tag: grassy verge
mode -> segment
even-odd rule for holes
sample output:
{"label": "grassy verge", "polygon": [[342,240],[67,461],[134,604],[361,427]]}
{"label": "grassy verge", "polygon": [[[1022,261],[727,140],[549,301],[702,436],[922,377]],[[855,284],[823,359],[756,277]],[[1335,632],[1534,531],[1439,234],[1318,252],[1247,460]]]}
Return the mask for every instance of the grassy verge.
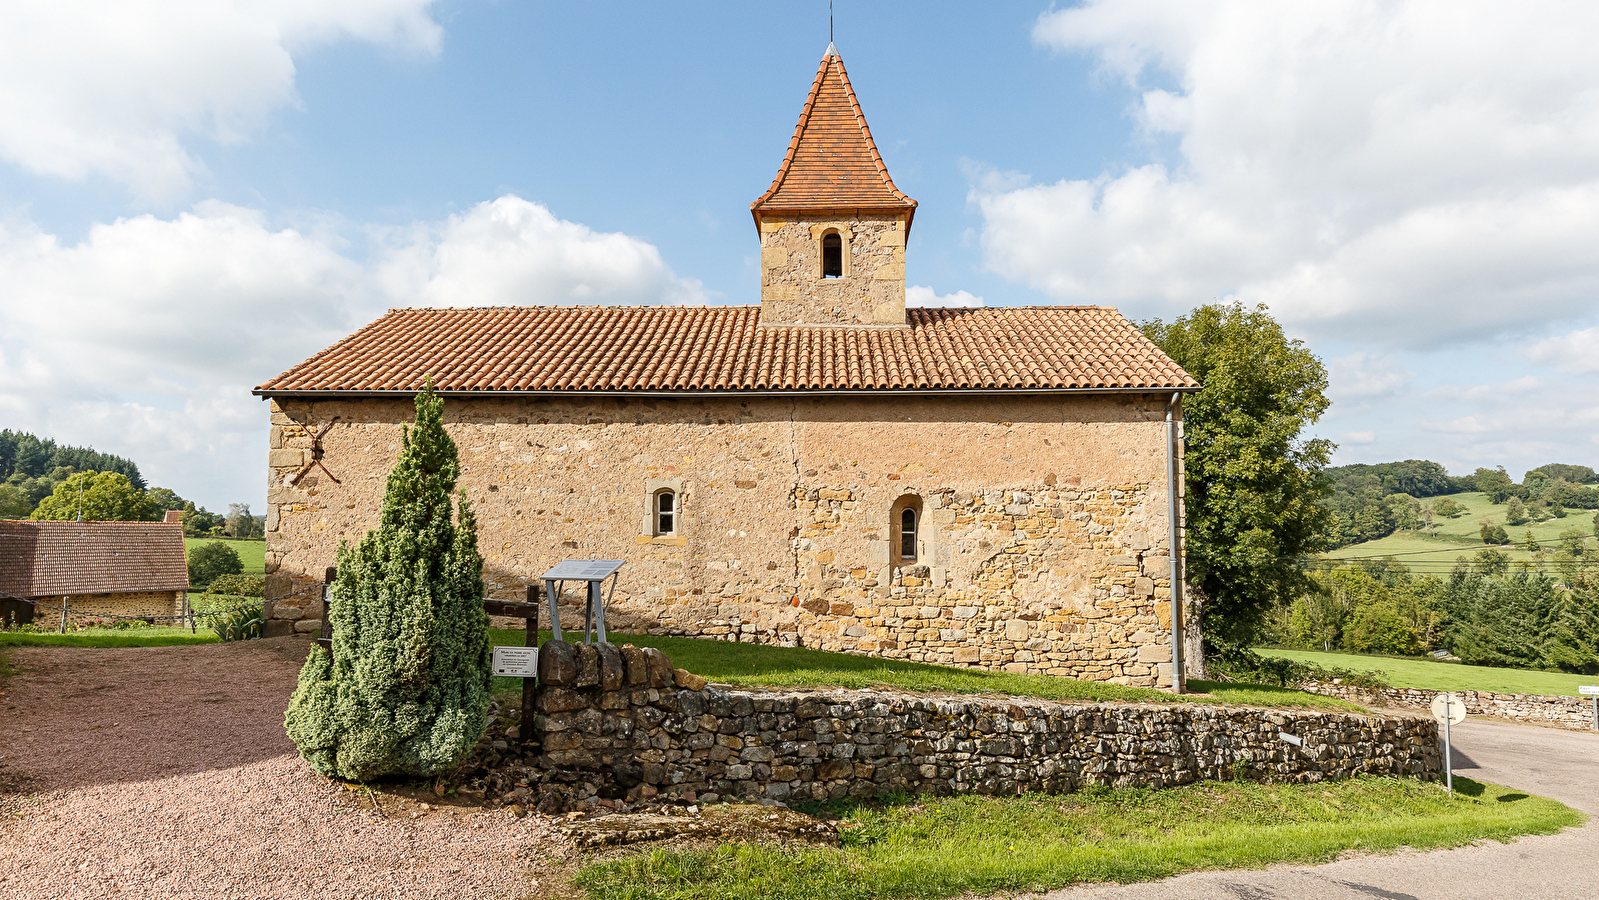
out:
{"label": "grassy verge", "polygon": [[110,648],[167,646],[212,643],[218,642],[216,635],[203,628],[193,635],[186,629],[154,627],[127,631],[99,630],[61,634],[0,632],[0,646],[53,646]]}
{"label": "grassy verge", "polygon": [[[1156,690],[1049,676],[1035,676],[950,667],[815,650],[663,636],[611,634],[613,642],[660,648],[676,665],[716,682],[752,687],[808,687],[883,688],[963,694],[1001,694],[1059,700],[1142,702],[1206,702],[1361,711],[1356,705],[1304,692],[1270,687],[1199,682],[1191,683],[1192,689],[1208,691],[1178,697]],[[523,645],[524,632],[513,630],[494,630],[491,639],[497,645]],[[520,689],[519,679],[499,679],[497,690]]]}
{"label": "grassy verge", "polygon": [[1430,690],[1451,691],[1469,690],[1559,696],[1579,696],[1578,685],[1599,684],[1599,676],[1525,670],[1448,663],[1422,658],[1392,657],[1265,648],[1256,651],[1263,655],[1352,669],[1381,671],[1392,686]]}
{"label": "grassy verge", "polygon": [[1436,785],[1404,779],[1367,778],[1315,785],[1269,785],[1209,782],[1168,790],[1094,790],[1066,796],[923,798],[881,804],[837,807],[844,842],[840,848],[767,844],[730,844],[698,849],[660,849],[583,867],[573,880],[593,897],[620,900],[932,900],[968,894],[1049,890],[1080,882],[1139,882],[1202,869],[1259,867],[1275,863],[1320,863],[1348,850],[1390,851],[1403,846],[1430,849],[1551,832],[1585,821],[1582,814],[1551,800],[1457,777],[1455,800]]}

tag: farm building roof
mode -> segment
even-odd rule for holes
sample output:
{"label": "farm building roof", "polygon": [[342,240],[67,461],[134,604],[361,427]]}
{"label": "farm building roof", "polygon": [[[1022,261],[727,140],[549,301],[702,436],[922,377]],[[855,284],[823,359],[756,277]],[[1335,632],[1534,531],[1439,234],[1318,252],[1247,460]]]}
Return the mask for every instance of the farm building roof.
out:
{"label": "farm building roof", "polygon": [[181,523],[126,522],[16,521],[0,521],[0,592],[24,598],[152,591],[182,591],[188,588],[188,574]]}

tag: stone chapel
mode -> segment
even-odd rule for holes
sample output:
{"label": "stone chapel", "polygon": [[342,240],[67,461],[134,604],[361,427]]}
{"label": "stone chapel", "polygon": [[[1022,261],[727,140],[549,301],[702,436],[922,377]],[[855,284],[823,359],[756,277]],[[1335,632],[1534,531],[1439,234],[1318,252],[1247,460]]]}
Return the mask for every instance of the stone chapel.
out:
{"label": "stone chapel", "polygon": [[1180,445],[1181,396],[1200,387],[1112,307],[905,308],[905,258],[917,204],[893,183],[839,55],[830,44],[818,68],[775,179],[750,207],[762,251],[759,305],[690,307],[545,306],[397,309],[255,389],[271,406],[267,540],[268,597],[300,593],[272,605],[268,634],[318,630],[321,608],[312,589],[340,546],[376,524],[385,481],[423,379],[433,378],[464,469],[457,489],[475,505],[491,595],[522,600],[526,585],[563,558],[625,558],[611,613],[612,627],[1146,685],[1172,685],[1174,629],[1183,648],[1197,647],[1196,627],[1170,592],[1180,570]]}

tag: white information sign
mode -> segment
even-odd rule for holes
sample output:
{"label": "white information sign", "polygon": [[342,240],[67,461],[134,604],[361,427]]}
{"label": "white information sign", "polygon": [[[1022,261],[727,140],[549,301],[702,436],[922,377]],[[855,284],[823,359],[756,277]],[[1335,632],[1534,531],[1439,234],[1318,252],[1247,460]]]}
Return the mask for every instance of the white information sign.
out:
{"label": "white information sign", "polygon": [[538,660],[538,648],[530,647],[497,646],[493,648],[492,668],[494,676],[509,677],[536,677]]}
{"label": "white information sign", "polygon": [[1583,685],[1579,687],[1579,694],[1584,696],[1591,695],[1599,695],[1599,685]]}

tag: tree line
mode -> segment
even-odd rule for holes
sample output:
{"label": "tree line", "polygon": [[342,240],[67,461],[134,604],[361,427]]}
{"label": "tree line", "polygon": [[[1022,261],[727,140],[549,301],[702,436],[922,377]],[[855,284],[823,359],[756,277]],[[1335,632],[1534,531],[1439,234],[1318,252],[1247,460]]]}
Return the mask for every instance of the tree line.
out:
{"label": "tree line", "polygon": [[230,504],[227,514],[216,514],[164,487],[147,487],[135,462],[88,448],[61,446],[28,433],[0,430],[0,471],[6,478],[0,485],[0,518],[30,518],[36,520],[73,520],[79,518],[89,521],[161,521],[168,511],[179,511],[186,536],[230,537],[250,539],[264,537],[264,517],[253,515],[248,504]]}
{"label": "tree line", "polygon": [[1200,621],[1208,660],[1239,672],[1259,669],[1262,661],[1250,648],[1272,639],[1303,647],[1403,653],[1445,648],[1466,660],[1488,664],[1593,671],[1599,663],[1599,574],[1582,528],[1568,528],[1553,548],[1531,546],[1533,561],[1512,564],[1507,554],[1491,546],[1447,577],[1415,576],[1392,562],[1339,570],[1316,564],[1320,552],[1385,536],[1401,528],[1420,529],[1465,511],[1447,495],[1478,490],[1526,521],[1565,517],[1570,509],[1599,509],[1599,475],[1585,465],[1549,464],[1527,472],[1519,485],[1501,467],[1453,477],[1437,462],[1424,460],[1328,467],[1332,443],[1304,435],[1328,407],[1326,368],[1300,340],[1289,340],[1264,306],[1204,305],[1171,322],[1152,320],[1138,324],[1146,336],[1204,387],[1184,397],[1186,554],[1189,592],[1202,610]]}
{"label": "tree line", "polygon": [[1265,638],[1294,648],[1408,655],[1443,649],[1471,664],[1599,674],[1599,556],[1590,551],[1569,554],[1548,571],[1537,562],[1512,563],[1504,553],[1486,547],[1470,562],[1459,562],[1447,576],[1413,574],[1409,568],[1390,559],[1364,561],[1352,567],[1318,567],[1311,575],[1317,589],[1302,594],[1270,617]]}
{"label": "tree line", "polygon": [[[1387,537],[1399,531],[1423,531],[1442,518],[1456,518],[1464,512],[1463,506],[1442,495],[1475,491],[1484,493],[1491,503],[1507,505],[1505,525],[1514,526],[1568,516],[1570,509],[1599,510],[1599,474],[1587,466],[1553,463],[1528,471],[1518,485],[1503,468],[1479,468],[1471,475],[1451,477],[1440,463],[1424,460],[1407,460],[1393,463],[1349,465],[1325,469],[1332,493],[1323,501],[1330,513],[1325,534],[1328,550]],[[1508,532],[1493,523],[1485,523],[1481,534],[1486,543],[1510,544]]]}

